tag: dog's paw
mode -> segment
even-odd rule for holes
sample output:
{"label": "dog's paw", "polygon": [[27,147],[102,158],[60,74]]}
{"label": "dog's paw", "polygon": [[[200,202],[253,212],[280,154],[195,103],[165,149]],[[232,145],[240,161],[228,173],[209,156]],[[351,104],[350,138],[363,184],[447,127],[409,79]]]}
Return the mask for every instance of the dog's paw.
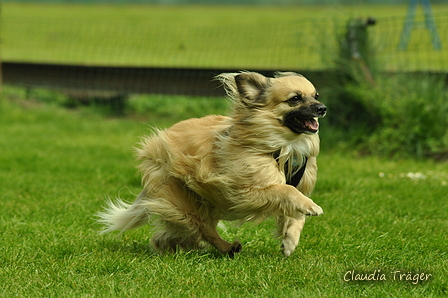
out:
{"label": "dog's paw", "polygon": [[295,250],[296,246],[296,245],[287,240],[283,240],[282,246],[281,246],[283,254],[286,257],[290,256]]}
{"label": "dog's paw", "polygon": [[236,239],[233,243],[231,248],[228,254],[230,258],[234,258],[235,253],[238,253],[242,251],[242,244],[237,240]]}
{"label": "dog's paw", "polygon": [[303,214],[310,216],[318,216],[323,214],[324,213],[322,208],[319,205],[315,204],[310,198],[310,200],[309,204],[306,204],[303,209]]}

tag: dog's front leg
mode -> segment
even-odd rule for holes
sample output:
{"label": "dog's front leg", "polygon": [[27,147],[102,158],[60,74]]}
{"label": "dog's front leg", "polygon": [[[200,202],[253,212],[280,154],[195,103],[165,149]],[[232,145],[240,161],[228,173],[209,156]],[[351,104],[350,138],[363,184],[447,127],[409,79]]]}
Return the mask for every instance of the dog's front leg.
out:
{"label": "dog's front leg", "polygon": [[[247,199],[239,201],[234,208],[242,211],[246,210],[248,212],[261,212],[275,214],[282,216],[287,216],[295,218],[299,218],[303,215],[316,216],[323,214],[322,208],[294,187],[289,185],[280,184],[261,189],[253,189],[248,193]],[[255,201],[254,198],[258,198]]]}
{"label": "dog's front leg", "polygon": [[294,218],[282,216],[278,218],[279,234],[282,238],[282,250],[285,257],[290,256],[295,250],[298,245],[302,229],[305,223],[305,217],[306,216],[302,215],[298,218]]}

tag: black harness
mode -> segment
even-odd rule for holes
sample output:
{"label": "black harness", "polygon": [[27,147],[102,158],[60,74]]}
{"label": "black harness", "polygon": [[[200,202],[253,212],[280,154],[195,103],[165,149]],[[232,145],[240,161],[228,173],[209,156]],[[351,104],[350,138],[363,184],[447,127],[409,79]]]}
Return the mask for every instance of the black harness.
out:
{"label": "black harness", "polygon": [[[308,158],[306,157],[305,156],[304,162],[300,169],[294,175],[288,179],[287,178],[286,184],[291,185],[295,187],[298,185],[303,176],[306,169],[306,166]],[[287,172],[289,165],[289,161],[286,161],[284,168],[285,176]],[[273,153],[273,156],[276,161],[279,156],[280,152],[278,151],[277,151]]]}

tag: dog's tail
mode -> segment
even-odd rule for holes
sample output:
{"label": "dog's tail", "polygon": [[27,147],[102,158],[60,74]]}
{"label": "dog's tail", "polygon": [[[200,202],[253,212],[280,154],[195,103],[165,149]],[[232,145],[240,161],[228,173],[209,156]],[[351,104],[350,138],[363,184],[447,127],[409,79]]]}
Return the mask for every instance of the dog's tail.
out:
{"label": "dog's tail", "polygon": [[108,207],[105,207],[105,211],[98,213],[99,222],[105,225],[104,229],[100,232],[102,234],[117,230],[123,232],[139,227],[147,223],[149,219],[149,215],[146,209],[141,205],[141,201],[146,197],[146,192],[142,191],[138,196],[134,203],[130,204],[126,203],[118,198],[114,203],[111,199],[107,203]]}

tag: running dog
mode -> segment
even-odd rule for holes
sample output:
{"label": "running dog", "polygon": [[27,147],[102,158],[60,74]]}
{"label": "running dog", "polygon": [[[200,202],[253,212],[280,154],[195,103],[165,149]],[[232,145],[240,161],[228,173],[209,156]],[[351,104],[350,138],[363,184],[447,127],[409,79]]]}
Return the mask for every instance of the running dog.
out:
{"label": "running dog", "polygon": [[326,116],[327,107],[318,100],[319,95],[311,82],[301,75],[294,73],[278,73],[272,78],[253,72],[225,73],[218,76],[234,105],[228,116],[209,116],[182,121],[168,129],[156,131],[150,136],[143,139],[137,149],[143,189],[133,204],[128,204],[119,199],[114,202],[110,201],[104,211],[99,214],[99,221],[106,225],[103,232],[130,230],[139,227],[153,218],[157,228],[152,238],[153,247],[161,251],[175,251],[179,249],[198,249],[209,243],[221,252],[232,257],[243,248],[239,241],[227,242],[217,233],[217,225],[222,220],[231,220],[260,222],[272,215],[277,220],[284,255],[289,256],[297,247],[306,216],[317,216],[323,214],[323,209],[309,198],[315,185],[317,172],[316,158],[319,152],[318,118]]}

